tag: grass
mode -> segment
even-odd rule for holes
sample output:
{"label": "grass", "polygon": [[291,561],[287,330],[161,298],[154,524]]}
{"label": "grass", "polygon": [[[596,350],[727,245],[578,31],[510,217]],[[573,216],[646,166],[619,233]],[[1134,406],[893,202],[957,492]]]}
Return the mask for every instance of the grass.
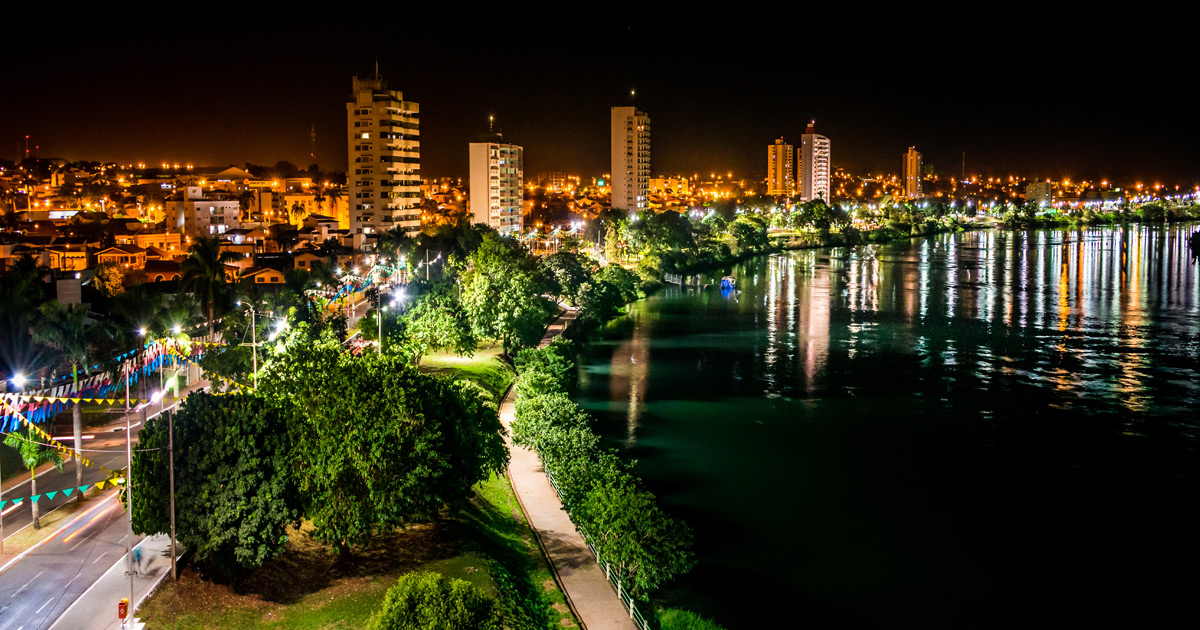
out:
{"label": "grass", "polygon": [[658,620],[661,625],[662,630],[724,630],[724,627],[697,614],[685,610],[670,608],[657,610]]}
{"label": "grass", "polygon": [[466,511],[444,522],[440,535],[435,535],[430,525],[420,524],[378,536],[373,542],[354,550],[351,561],[338,565],[328,546],[312,537],[310,523],[292,531],[286,552],[229,585],[206,580],[194,567],[184,567],[178,583],[166,582],[138,613],[153,628],[182,630],[217,629],[280,630],[289,629],[333,630],[364,627],[380,606],[386,592],[402,574],[427,570],[468,581],[499,600],[512,628],[552,628],[577,627],[524,519],[506,477],[493,477],[478,486],[476,498]]}
{"label": "grass", "polygon": [[498,402],[515,378],[515,373],[512,367],[501,358],[502,350],[499,345],[480,345],[472,357],[458,357],[451,353],[433,353],[422,358],[420,369],[426,373],[443,374],[455,379],[465,379],[475,382],[494,395]]}

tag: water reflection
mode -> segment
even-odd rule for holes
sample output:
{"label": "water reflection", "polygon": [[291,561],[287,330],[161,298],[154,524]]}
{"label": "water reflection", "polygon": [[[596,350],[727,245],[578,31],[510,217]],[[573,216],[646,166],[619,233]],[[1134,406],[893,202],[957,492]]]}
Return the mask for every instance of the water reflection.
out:
{"label": "water reflection", "polygon": [[773,607],[761,607],[762,619],[741,603],[760,600],[799,602],[799,610],[829,610],[810,626],[882,627],[916,618],[929,627],[1016,626],[1043,617],[1048,625],[1078,625],[1080,611],[1109,611],[1113,602],[1150,602],[1200,561],[1190,507],[1200,487],[1195,448],[1200,432],[1200,278],[1185,244],[1192,224],[1020,232],[983,231],[850,249],[796,251],[751,261],[737,269],[739,295],[669,289],[637,304],[586,352],[579,401],[598,418],[598,430],[636,459],[649,486],[696,530],[699,566],[679,587],[687,607],[713,615],[729,628],[770,626]]}
{"label": "water reflection", "polygon": [[979,231],[887,245],[832,251],[803,251],[775,256],[747,268],[739,284],[745,298],[762,303],[753,324],[763,331],[757,382],[766,396],[814,395],[831,388],[857,389],[863,384],[830,378],[830,348],[837,347],[838,363],[863,359],[862,350],[915,353],[926,365],[938,367],[937,379],[964,380],[985,389],[995,373],[1049,385],[1058,394],[1052,404],[1069,407],[1079,398],[1103,398],[1130,411],[1145,411],[1154,401],[1150,350],[1171,353],[1173,340],[1194,331],[1199,301],[1195,266],[1186,253],[1186,226],[1128,226],[1119,228],[1025,232]]}

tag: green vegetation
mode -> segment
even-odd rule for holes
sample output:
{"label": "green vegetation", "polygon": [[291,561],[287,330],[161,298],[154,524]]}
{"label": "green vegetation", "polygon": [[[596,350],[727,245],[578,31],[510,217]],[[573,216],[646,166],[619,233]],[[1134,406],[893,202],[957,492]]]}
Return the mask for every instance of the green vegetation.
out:
{"label": "green vegetation", "polygon": [[688,611],[668,608],[657,610],[657,619],[662,630],[725,630],[722,626],[699,615]]}
{"label": "green vegetation", "polygon": [[615,452],[600,450],[598,437],[590,429],[590,417],[565,395],[574,375],[574,344],[557,340],[540,350],[523,352],[521,356],[515,419],[512,425],[514,442],[536,450],[547,472],[556,480],[566,510],[574,523],[589,535],[599,554],[611,564],[634,596],[642,597],[688,570],[694,564],[690,528],[661,511],[653,494],[646,490],[630,465],[620,459]]}
{"label": "green vegetation", "polygon": [[369,630],[499,630],[503,627],[495,601],[469,582],[456,579],[448,579],[439,574],[427,572],[405,574],[400,577],[395,585],[388,590],[381,609],[372,619],[368,626]]}

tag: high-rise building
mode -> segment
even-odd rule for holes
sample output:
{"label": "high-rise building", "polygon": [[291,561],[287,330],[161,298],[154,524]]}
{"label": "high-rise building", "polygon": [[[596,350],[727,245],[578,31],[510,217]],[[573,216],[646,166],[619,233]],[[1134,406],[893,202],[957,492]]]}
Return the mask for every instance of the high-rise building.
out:
{"label": "high-rise building", "polygon": [[830,142],[828,138],[815,132],[815,123],[810,122],[802,138],[797,158],[800,163],[801,175],[800,173],[799,189],[801,201],[811,201],[819,198],[828,203],[832,200],[830,194],[831,186]]}
{"label": "high-rise building", "polygon": [[794,166],[793,160],[795,154],[794,145],[786,144],[782,138],[775,140],[774,144],[768,146],[767,195],[792,195],[795,191]]}
{"label": "high-rise building", "polygon": [[418,103],[405,101],[401,92],[388,90],[386,81],[380,78],[366,79],[355,77],[353,81],[353,98],[347,105],[348,145],[349,155],[348,173],[351,235],[377,234],[399,227],[411,232],[419,231],[421,194]]}
{"label": "high-rise building", "polygon": [[905,196],[909,199],[918,199],[922,197],[921,181],[922,175],[922,156],[920,152],[916,151],[915,147],[910,147],[905,154],[903,161],[903,171],[905,190]]}
{"label": "high-rise building", "polygon": [[206,197],[200,186],[188,186],[183,189],[178,197],[164,201],[164,214],[171,219],[169,225],[173,225],[175,230],[189,238],[217,238],[228,230],[240,228],[240,205],[236,199],[219,199]]}
{"label": "high-rise building", "polygon": [[502,143],[501,134],[489,134],[484,141],[469,143],[470,179],[469,203],[472,215],[472,223],[483,223],[495,229],[502,235],[518,234],[522,228],[523,170],[523,148],[517,145]]}
{"label": "high-rise building", "polygon": [[632,107],[613,107],[611,111],[611,207],[629,210],[641,210],[648,206],[650,163],[650,120],[647,114]]}

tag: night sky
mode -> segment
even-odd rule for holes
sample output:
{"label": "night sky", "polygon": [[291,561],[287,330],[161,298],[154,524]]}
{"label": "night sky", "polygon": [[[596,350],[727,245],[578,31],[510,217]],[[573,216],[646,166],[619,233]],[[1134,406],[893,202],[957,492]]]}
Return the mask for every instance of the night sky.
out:
{"label": "night sky", "polygon": [[892,15],[866,25],[862,16],[755,15],[696,17],[653,11],[617,20],[599,11],[549,18],[537,12],[499,17],[423,13],[397,23],[384,18],[404,13],[403,5],[362,6],[360,27],[324,18],[235,13],[188,19],[143,16],[109,24],[33,26],[6,36],[10,60],[0,101],[0,157],[13,160],[26,133],[44,157],[158,164],[167,161],[200,165],[309,163],[310,127],[316,124],[318,161],[323,169],[346,169],[345,110],[353,74],[373,74],[376,57],[382,77],[421,107],[422,169],[426,176],[467,176],[467,149],[493,113],[507,140],[525,146],[527,178],[552,169],[593,177],[607,172],[609,107],[628,104],[630,88],[652,120],[653,174],[729,173],[759,179],[765,176],[765,146],[780,136],[797,145],[808,119],[832,141],[833,163],[857,173],[899,170],[902,152],[912,144],[944,175],[959,175],[965,151],[967,173],[1175,182],[1200,180],[1200,124],[1195,113],[1195,56],[1185,31],[1171,36],[1172,18],[1076,17],[1016,11],[1008,17]]}

